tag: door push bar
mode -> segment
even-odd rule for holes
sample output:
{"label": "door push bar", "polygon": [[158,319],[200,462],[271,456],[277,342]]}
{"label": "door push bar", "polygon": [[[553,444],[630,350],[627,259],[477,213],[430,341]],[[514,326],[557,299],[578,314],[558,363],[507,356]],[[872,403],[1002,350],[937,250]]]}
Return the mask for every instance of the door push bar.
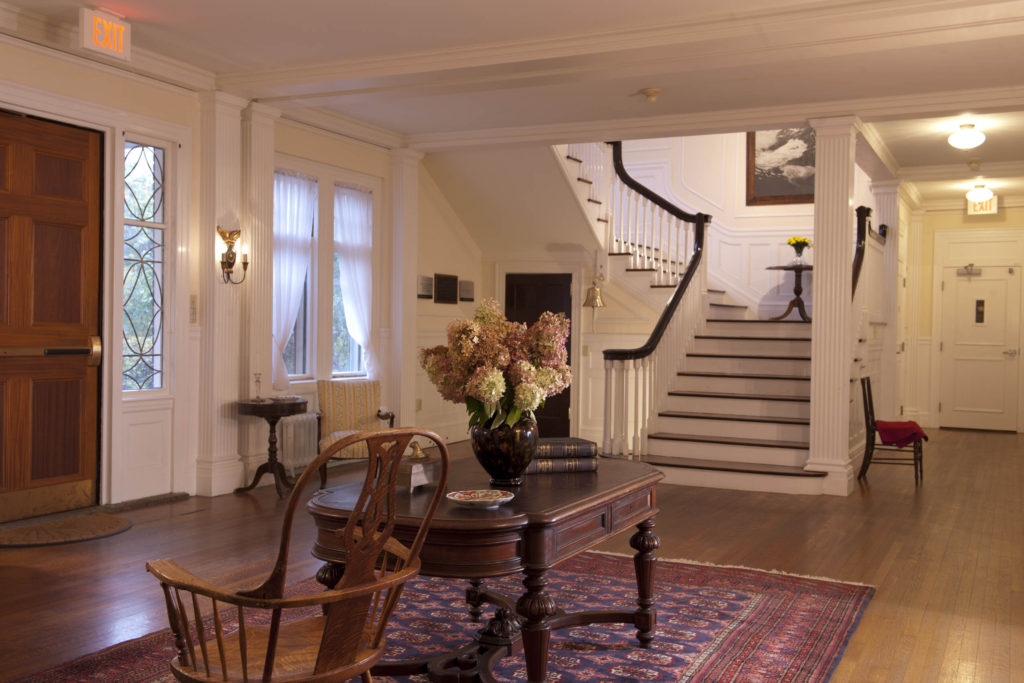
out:
{"label": "door push bar", "polygon": [[95,367],[100,365],[102,354],[102,345],[100,336],[89,336],[88,346],[58,347],[45,347],[41,346],[25,347],[0,347],[0,357],[28,357],[74,355],[83,355],[88,356],[87,365]]}

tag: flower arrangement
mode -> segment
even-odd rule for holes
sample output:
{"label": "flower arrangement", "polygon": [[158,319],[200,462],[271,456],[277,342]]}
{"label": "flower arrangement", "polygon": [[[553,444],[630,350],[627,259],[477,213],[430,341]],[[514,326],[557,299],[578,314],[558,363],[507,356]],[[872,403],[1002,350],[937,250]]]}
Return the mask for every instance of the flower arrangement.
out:
{"label": "flower arrangement", "polygon": [[789,245],[799,252],[808,247],[813,247],[813,243],[809,238],[795,236],[788,238],[787,243]]}
{"label": "flower arrangement", "polygon": [[532,419],[534,410],[543,405],[546,398],[560,393],[571,384],[571,370],[567,362],[566,342],[569,334],[569,320],[561,313],[544,312],[531,326],[507,320],[494,299],[484,299],[472,319],[452,321],[447,328],[448,344],[419,349],[419,361],[429,378],[445,400],[466,405],[471,427],[496,428],[503,424],[511,426],[524,417]]}

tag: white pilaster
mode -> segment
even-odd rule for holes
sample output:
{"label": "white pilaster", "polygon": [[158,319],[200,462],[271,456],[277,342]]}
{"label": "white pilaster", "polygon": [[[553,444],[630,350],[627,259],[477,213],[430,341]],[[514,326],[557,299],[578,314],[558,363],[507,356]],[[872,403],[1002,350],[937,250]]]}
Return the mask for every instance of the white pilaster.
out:
{"label": "white pilaster", "polygon": [[811,120],[816,132],[816,156],[814,218],[815,267],[814,276],[814,313],[812,323],[811,400],[810,453],[807,469],[829,473],[824,488],[827,494],[848,495],[854,487],[850,453],[850,383],[853,343],[851,335],[853,238],[856,222],[853,205],[855,168],[855,148],[859,122],[854,116]]}
{"label": "white pilaster", "polygon": [[199,276],[202,301],[200,307],[203,330],[201,348],[199,394],[199,451],[197,455],[197,494],[210,496],[229,492],[242,484],[242,466],[238,453],[238,424],[235,403],[239,396],[240,379],[241,301],[242,287],[223,283],[218,261],[219,243],[216,232],[217,224],[229,230],[240,227],[241,203],[241,111],[248,104],[245,100],[219,92],[207,92],[200,95],[200,126],[201,182],[199,196]]}
{"label": "white pilaster", "polygon": [[898,373],[897,355],[898,351],[898,298],[900,291],[898,263],[900,233],[899,226],[899,180],[885,180],[871,183],[871,189],[876,201],[874,226],[887,225],[888,231],[883,251],[882,278],[881,286],[884,297],[883,318],[886,324],[882,332],[881,367],[880,377],[876,378],[879,388],[872,384],[876,413],[882,419],[896,419],[898,408],[896,404]]}
{"label": "white pilaster", "polygon": [[[265,396],[270,393],[271,373],[273,294],[273,175],[275,166],[274,125],[281,111],[258,103],[250,103],[242,113],[241,178],[242,195],[241,240],[248,246],[251,264],[242,288],[243,334],[241,338],[239,397],[256,397],[255,373],[261,373],[260,393]],[[266,459],[267,443],[267,425],[263,420],[243,418],[239,432],[239,451],[244,457],[244,462],[257,466]],[[246,477],[251,476],[250,468],[246,467]],[[264,478],[266,484],[273,480]]]}
{"label": "white pilaster", "polygon": [[384,402],[391,403],[396,415],[396,425],[414,425],[416,420],[415,406],[417,363],[416,333],[417,327],[416,286],[418,270],[418,199],[419,165],[423,155],[418,151],[402,148],[391,151],[391,163],[392,269],[392,309],[390,338],[392,342],[389,350],[391,359],[390,394],[385,393]]}
{"label": "white pilaster", "polygon": [[921,359],[922,350],[931,345],[921,343],[921,295],[923,279],[926,274],[924,270],[923,240],[925,211],[918,209],[912,211],[908,233],[906,305],[905,315],[907,354],[905,358],[906,372],[904,418],[923,421],[924,426],[938,426],[931,422],[930,407],[930,377],[922,375],[919,369],[930,367],[930,358]]}

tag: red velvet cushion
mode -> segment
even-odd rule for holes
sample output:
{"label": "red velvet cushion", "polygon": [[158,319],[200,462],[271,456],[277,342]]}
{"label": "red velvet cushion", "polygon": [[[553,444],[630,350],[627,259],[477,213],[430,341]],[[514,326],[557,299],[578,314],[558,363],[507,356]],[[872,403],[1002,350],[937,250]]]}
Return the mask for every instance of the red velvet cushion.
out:
{"label": "red velvet cushion", "polygon": [[912,421],[889,422],[876,420],[876,429],[883,444],[896,446],[901,448],[920,440],[928,440],[928,436],[916,422]]}

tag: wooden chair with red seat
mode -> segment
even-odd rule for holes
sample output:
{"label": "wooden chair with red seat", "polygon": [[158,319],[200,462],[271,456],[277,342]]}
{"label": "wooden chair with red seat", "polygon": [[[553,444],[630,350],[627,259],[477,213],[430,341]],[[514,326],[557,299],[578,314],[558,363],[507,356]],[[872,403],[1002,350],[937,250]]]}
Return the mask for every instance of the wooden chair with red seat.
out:
{"label": "wooden chair with red seat", "polygon": [[[857,479],[864,479],[871,463],[914,466],[915,487],[923,480],[923,441],[929,439],[921,427],[914,421],[902,421],[892,422],[876,420],[874,410],[870,377],[864,376],[861,381],[866,433],[865,452]],[[881,457],[875,457],[876,450],[888,454]],[[905,448],[912,445],[912,449],[909,453]],[[878,440],[882,444],[876,444],[876,434]]]}
{"label": "wooden chair with red seat", "polygon": [[[440,435],[418,428],[401,428],[351,434],[331,445],[304,469],[287,502],[276,561],[268,578],[255,589],[237,591],[206,582],[169,559],[147,563],[146,568],[161,582],[177,655],[171,662],[172,673],[178,681],[344,681],[356,676],[371,682],[370,669],[380,660],[385,644],[384,629],[406,582],[420,571],[419,554],[430,523],[444,493],[448,467],[448,451]],[[296,594],[284,587],[293,517],[306,486],[326,460],[352,444],[363,444],[369,455],[365,480],[353,515],[340,533],[348,556],[341,578],[326,592],[319,583]],[[392,536],[396,521],[395,494],[399,463],[413,436],[433,441],[441,456],[441,475],[419,529],[407,547]]]}

